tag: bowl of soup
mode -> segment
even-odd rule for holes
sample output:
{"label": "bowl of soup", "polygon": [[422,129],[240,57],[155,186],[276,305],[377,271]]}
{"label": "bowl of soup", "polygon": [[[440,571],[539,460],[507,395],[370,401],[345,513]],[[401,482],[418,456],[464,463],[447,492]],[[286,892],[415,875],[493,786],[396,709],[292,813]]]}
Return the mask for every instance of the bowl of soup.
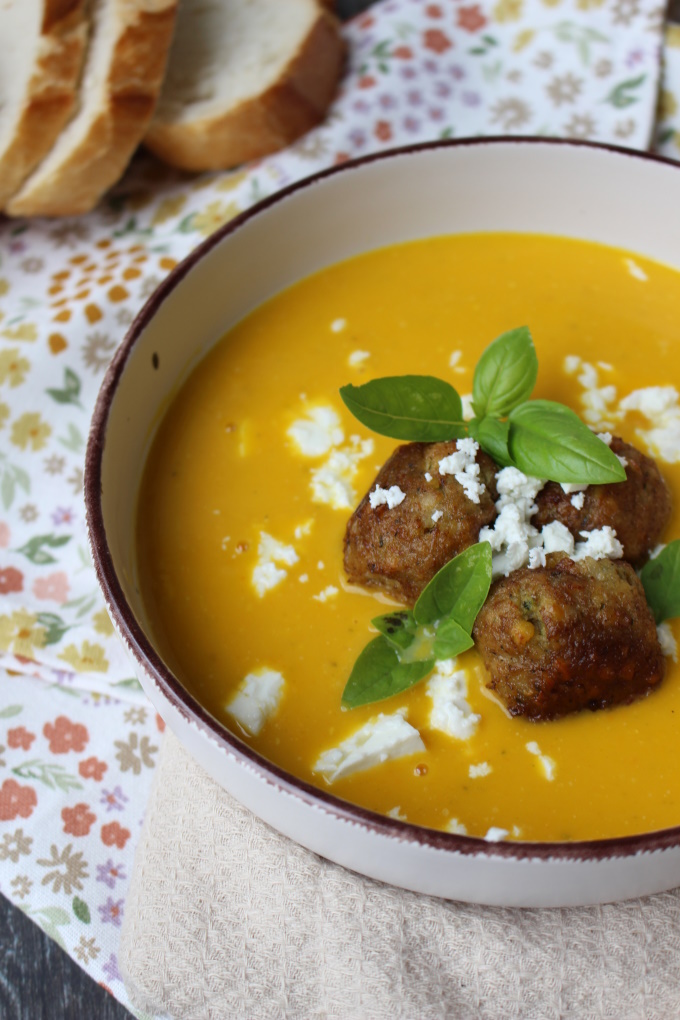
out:
{"label": "bowl of soup", "polygon": [[666,889],[680,883],[680,774],[676,751],[680,711],[680,670],[675,662],[673,621],[663,624],[665,677],[656,690],[629,703],[542,720],[512,713],[488,690],[488,676],[476,647],[438,663],[430,677],[386,699],[347,708],[341,697],[358,657],[377,631],[371,621],[400,607],[379,588],[350,582],[343,557],[347,521],[369,491],[391,498],[374,480],[399,443],[355,420],[338,389],[392,376],[433,376],[455,386],[469,418],[475,366],[494,337],[528,324],[540,365],[532,398],[562,402],[602,436],[609,430],[655,459],[674,508],[658,539],[664,545],[680,537],[680,411],[674,386],[679,367],[680,245],[672,211],[680,206],[680,167],[646,155],[573,142],[476,138],[397,150],[338,167],[289,187],[221,228],[175,269],[138,315],[109,368],[97,403],[87,453],[86,500],[93,556],[110,613],[149,698],[188,750],[217,782],[276,829],[321,855],[365,875],[430,895],[498,905],[543,906],[606,902]]}

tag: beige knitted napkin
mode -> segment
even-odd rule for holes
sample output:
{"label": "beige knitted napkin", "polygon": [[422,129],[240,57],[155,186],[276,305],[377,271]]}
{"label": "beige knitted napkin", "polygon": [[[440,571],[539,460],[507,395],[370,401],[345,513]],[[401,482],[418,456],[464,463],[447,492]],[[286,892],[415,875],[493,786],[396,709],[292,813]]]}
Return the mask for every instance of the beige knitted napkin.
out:
{"label": "beige knitted napkin", "polygon": [[168,733],[165,739],[137,854],[121,940],[119,963],[131,1000],[138,1009],[180,1020],[444,1020],[542,1020],[608,1018],[615,1020],[669,1020],[680,1015],[680,891],[614,905],[550,910],[502,909],[446,902],[382,885],[327,862],[276,833],[216,785]]}

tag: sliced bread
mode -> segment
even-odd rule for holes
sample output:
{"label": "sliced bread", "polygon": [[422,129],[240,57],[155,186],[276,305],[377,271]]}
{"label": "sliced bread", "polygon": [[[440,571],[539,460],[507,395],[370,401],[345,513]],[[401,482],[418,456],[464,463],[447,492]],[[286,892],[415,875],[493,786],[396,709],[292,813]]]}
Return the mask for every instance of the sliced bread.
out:
{"label": "sliced bread", "polygon": [[73,111],[87,40],[86,0],[0,0],[0,210],[17,190],[28,175],[50,149]]}
{"label": "sliced bread", "polygon": [[161,87],[176,14],[176,0],[92,0],[92,22],[88,50],[80,86],[77,110],[46,157],[6,206],[9,215],[39,215],[50,216],[78,214],[92,209],[104,191],[120,177],[150,121]]}
{"label": "sliced bread", "polygon": [[267,154],[292,142],[322,119],[335,92],[343,64],[344,46],[335,17],[317,0],[182,0],[166,78],[158,106],[144,143],[166,162],[193,171],[226,168]]}

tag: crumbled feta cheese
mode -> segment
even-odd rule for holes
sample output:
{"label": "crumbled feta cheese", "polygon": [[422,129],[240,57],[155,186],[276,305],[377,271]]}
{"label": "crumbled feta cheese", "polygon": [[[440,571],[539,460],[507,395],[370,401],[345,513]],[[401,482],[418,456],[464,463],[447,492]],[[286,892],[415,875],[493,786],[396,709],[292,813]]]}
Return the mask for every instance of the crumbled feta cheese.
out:
{"label": "crumbled feta cheese", "polygon": [[425,746],[417,730],[406,721],[400,711],[392,715],[381,714],[375,719],[370,721],[336,747],[322,753],[313,767],[313,771],[324,776],[328,783],[344,778],[358,771],[362,771],[387,761],[424,751]]}
{"label": "crumbled feta cheese", "polygon": [[358,367],[362,365],[364,361],[370,357],[370,352],[359,350],[354,350],[348,357],[348,365],[351,367]]}
{"label": "crumbled feta cheese", "polygon": [[294,536],[296,540],[299,540],[305,536],[309,535],[311,532],[313,524],[313,519],[309,519],[301,525],[297,526],[294,531]]}
{"label": "crumbled feta cheese", "polygon": [[320,560],[317,563],[317,570],[321,570],[325,569],[325,565],[324,561]]}
{"label": "crumbled feta cheese", "polygon": [[597,432],[597,437],[608,446],[611,446],[611,444],[613,437],[610,432]]}
{"label": "crumbled feta cheese", "polygon": [[443,516],[443,511],[439,510],[432,512],[431,518],[434,523],[437,523]]}
{"label": "crumbled feta cheese", "polygon": [[677,644],[674,635],[668,622],[665,621],[657,626],[657,633],[660,646],[664,655],[670,657],[675,662],[677,662]]}
{"label": "crumbled feta cheese", "polygon": [[347,325],[347,321],[343,318],[337,318],[331,322],[330,327],[331,331],[335,333],[339,333],[345,329]]}
{"label": "crumbled feta cheese", "polygon": [[466,497],[475,503],[479,503],[481,494],[486,490],[484,483],[479,480],[480,468],[476,461],[476,455],[479,450],[479,444],[470,438],[457,439],[455,452],[442,459],[438,462],[440,475],[453,475],[455,479],[463,488]]}
{"label": "crumbled feta cheese", "polygon": [[456,818],[451,818],[446,825],[446,831],[452,834],[461,835],[467,835],[467,827]]}
{"label": "crumbled feta cheese", "polygon": [[584,410],[582,416],[588,424],[605,428],[611,425],[612,419],[616,419],[616,412],[613,406],[617,397],[616,387],[612,385],[600,386],[599,374],[596,367],[577,356],[572,355],[565,358],[563,365],[565,372],[571,375],[580,372],[577,379],[584,391],[580,397]]}
{"label": "crumbled feta cheese", "polygon": [[358,436],[351,436],[349,445],[331,450],[325,462],[319,467],[312,470],[311,475],[312,498],[314,502],[328,505],[334,509],[341,510],[352,509],[356,502],[356,495],[353,486],[360,462],[373,453],[374,443],[372,439],[360,440]]}
{"label": "crumbled feta cheese", "polygon": [[555,766],[554,760],[547,755],[543,755],[538,744],[534,741],[530,741],[525,745],[528,752],[538,758],[538,762],[542,772],[546,780],[550,781],[554,780]]}
{"label": "crumbled feta cheese", "polygon": [[572,375],[576,373],[580,367],[581,363],[581,359],[579,356],[571,355],[570,356],[566,356],[563,362],[563,368],[566,374]]}
{"label": "crumbled feta cheese", "polygon": [[623,456],[616,454],[615,455],[616,457],[619,462],[624,469],[628,466],[628,460]]}
{"label": "crumbled feta cheese", "polygon": [[572,506],[579,510],[583,508],[585,500],[585,495],[584,491],[573,494],[570,501]]}
{"label": "crumbled feta cheese", "polygon": [[315,458],[325,455],[333,447],[339,446],[344,440],[344,433],[340,425],[340,418],[334,409],[328,405],[306,408],[305,417],[295,420],[288,429],[287,434],[295,443],[299,452],[304,456]]}
{"label": "crumbled feta cheese", "polygon": [[258,547],[258,562],[252,572],[252,582],[259,597],[263,597],[265,593],[279,584],[287,575],[287,571],[281,567],[277,567],[276,564],[282,564],[286,566],[293,566],[298,560],[298,556],[293,546],[280,542],[265,532],[261,532]]}
{"label": "crumbled feta cheese", "polygon": [[300,575],[298,579],[300,583],[307,583],[309,579],[308,574],[305,573]]}
{"label": "crumbled feta cheese", "polygon": [[492,768],[487,761],[477,764],[470,764],[468,772],[470,778],[484,777],[488,775],[492,772]]}
{"label": "crumbled feta cheese", "polygon": [[543,527],[541,534],[544,549],[546,554],[557,552],[564,552],[569,556],[573,555],[574,545],[574,539],[570,532],[565,525],[558,521],[553,521]]}
{"label": "crumbled feta cheese", "polygon": [[263,668],[246,675],[233,699],[226,706],[226,711],[250,734],[254,736],[258,734],[267,720],[277,711],[283,691],[284,679],[281,673],[267,668]]}
{"label": "crumbled feta cheese", "polygon": [[463,417],[465,421],[472,419],[474,416],[474,412],[472,404],[473,400],[472,394],[463,394],[461,398]]}
{"label": "crumbled feta cheese", "polygon": [[449,367],[453,368],[457,366],[462,356],[462,350],[456,350],[451,353],[449,360]]}
{"label": "crumbled feta cheese", "polygon": [[330,585],[317,594],[312,596],[313,599],[322,603],[326,602],[328,599],[333,597],[338,594],[338,588],[334,586]]}
{"label": "crumbled feta cheese", "polygon": [[496,475],[496,481],[499,498],[495,506],[500,513],[506,505],[513,504],[519,508],[523,516],[527,518],[537,511],[535,499],[539,491],[543,488],[545,481],[526,475],[515,467],[507,467],[500,470]]}
{"label": "crumbled feta cheese", "polygon": [[467,701],[468,686],[466,671],[457,669],[457,659],[446,659],[435,662],[435,669],[427,684],[426,693],[432,699],[433,705],[430,715],[430,726],[460,740],[467,740],[474,734],[481,719],[480,715],[474,713]]}
{"label": "crumbled feta cheese", "polygon": [[674,386],[657,386],[636,390],[620,401],[619,408],[622,413],[637,412],[646,417],[651,427],[646,429],[637,428],[636,433],[645,443],[650,453],[668,463],[680,463],[680,395]]}
{"label": "crumbled feta cheese", "polygon": [[613,371],[613,366],[609,363],[603,361],[599,361],[595,364],[601,369],[605,371]]}
{"label": "crumbled feta cheese", "polygon": [[388,490],[376,485],[375,489],[369,494],[369,498],[370,504],[373,509],[381,505],[387,505],[388,509],[392,509],[401,504],[405,498],[405,493],[396,485],[391,486]]}
{"label": "crumbled feta cheese", "polygon": [[581,531],[580,535],[586,540],[575,544],[572,558],[576,561],[589,557],[596,559],[608,558],[615,559],[623,557],[623,548],[616,536],[616,531],[608,525],[591,531]]}
{"label": "crumbled feta cheese", "polygon": [[490,827],[487,833],[484,837],[485,841],[492,842],[499,842],[505,840],[509,834],[509,830],[498,827]]}
{"label": "crumbled feta cheese", "polygon": [[403,821],[407,821],[407,817],[401,810],[400,805],[394,807],[386,812],[387,816],[394,819]]}
{"label": "crumbled feta cheese", "polygon": [[637,280],[644,282],[648,280],[648,277],[644,270],[635,262],[629,258],[625,258],[624,263],[630,275]]}
{"label": "crumbled feta cheese", "polygon": [[538,547],[531,549],[530,548],[528,564],[529,569],[535,569],[546,566],[546,555],[544,549]]}
{"label": "crumbled feta cheese", "polygon": [[492,573],[494,577],[502,575],[508,576],[511,572],[525,565],[528,561],[530,548],[540,544],[537,529],[528,522],[518,506],[508,502],[501,510],[492,527],[483,527],[479,533],[479,542],[488,541],[496,555],[492,555]]}
{"label": "crumbled feta cheese", "polygon": [[424,476],[426,480],[428,483],[432,481],[432,477],[433,477],[429,472],[425,472]]}

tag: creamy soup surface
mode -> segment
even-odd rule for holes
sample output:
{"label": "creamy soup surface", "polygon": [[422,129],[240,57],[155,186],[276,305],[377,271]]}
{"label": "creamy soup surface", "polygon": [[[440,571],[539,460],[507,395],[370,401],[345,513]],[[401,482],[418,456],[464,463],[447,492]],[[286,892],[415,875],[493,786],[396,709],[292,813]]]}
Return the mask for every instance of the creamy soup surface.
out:
{"label": "creamy soup surface", "polygon": [[[230,331],[183,384],[159,427],[145,469],[138,510],[138,567],[144,600],[159,649],[188,690],[218,719],[263,755],[302,779],[358,804],[420,825],[483,836],[493,829],[519,840],[575,840],[632,834],[680,824],[680,670],[669,656],[666,679],[656,693],[632,705],[537,723],[509,716],[484,688],[485,670],[474,648],[457,659],[467,676],[467,702],[481,720],[468,740],[454,738],[433,727],[426,681],[390,700],[344,712],[340,698],[355,659],[373,636],[370,620],[388,610],[378,595],[347,587],[342,564],[345,522],[398,442],[371,434],[347,412],[338,394],[339,386],[394,374],[433,374],[451,382],[462,395],[471,393],[474,364],[489,341],[513,326],[530,326],[540,362],[535,396],[561,401],[583,415],[601,390],[609,411],[634,389],[676,384],[680,317],[680,273],[636,255],[588,243],[530,235],[488,234],[438,238],[378,250],[322,271],[273,298]],[[419,733],[426,749],[329,782],[313,768],[319,757],[381,714],[400,710]],[[246,676],[267,669],[283,676],[279,705],[253,737],[226,710]],[[637,412],[623,415],[612,431],[654,456],[649,421]],[[680,465],[668,461],[656,458],[671,491],[675,510],[663,541],[680,537]],[[295,423],[315,421],[317,428],[305,454],[289,431]],[[263,532],[287,549],[272,559]]]}

